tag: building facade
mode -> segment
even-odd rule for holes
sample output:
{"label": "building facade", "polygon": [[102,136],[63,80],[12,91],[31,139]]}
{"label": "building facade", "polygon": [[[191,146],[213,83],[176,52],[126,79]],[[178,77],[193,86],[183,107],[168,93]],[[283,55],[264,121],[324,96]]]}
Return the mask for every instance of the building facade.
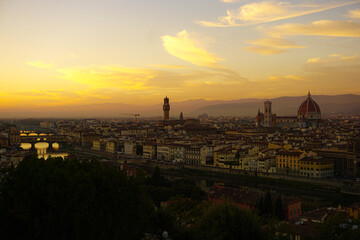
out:
{"label": "building facade", "polygon": [[169,120],[169,113],[170,109],[169,98],[166,96],[164,99],[163,109],[164,115],[164,121]]}
{"label": "building facade", "polygon": [[318,127],[322,123],[321,116],[321,111],[319,106],[312,98],[310,92],[309,92],[305,101],[299,106],[297,116],[278,116],[272,113],[272,103],[268,100],[264,102],[264,114],[258,112],[256,117],[255,122],[257,126],[272,127],[299,127],[303,128],[314,127]]}

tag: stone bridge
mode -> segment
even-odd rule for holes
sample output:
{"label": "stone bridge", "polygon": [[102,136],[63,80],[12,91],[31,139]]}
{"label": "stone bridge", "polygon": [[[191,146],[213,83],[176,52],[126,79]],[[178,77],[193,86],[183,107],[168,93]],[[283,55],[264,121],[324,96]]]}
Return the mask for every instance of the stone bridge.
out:
{"label": "stone bridge", "polygon": [[69,138],[67,136],[63,135],[40,135],[42,134],[34,136],[36,135],[27,136],[21,135],[20,136],[21,143],[30,143],[45,142],[52,143],[56,142],[61,143],[65,143],[69,142]]}

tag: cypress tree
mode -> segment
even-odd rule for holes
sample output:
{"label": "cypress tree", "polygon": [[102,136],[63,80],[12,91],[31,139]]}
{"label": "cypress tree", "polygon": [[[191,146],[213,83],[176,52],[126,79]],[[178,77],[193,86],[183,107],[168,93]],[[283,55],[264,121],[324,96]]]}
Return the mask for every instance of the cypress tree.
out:
{"label": "cypress tree", "polygon": [[281,197],[281,195],[279,195],[276,202],[275,207],[275,212],[274,210],[275,215],[279,220],[283,220],[284,218],[283,205]]}
{"label": "cypress tree", "polygon": [[270,192],[267,192],[264,200],[264,207],[263,205],[264,210],[264,214],[269,215],[273,215],[273,209],[271,197]]}

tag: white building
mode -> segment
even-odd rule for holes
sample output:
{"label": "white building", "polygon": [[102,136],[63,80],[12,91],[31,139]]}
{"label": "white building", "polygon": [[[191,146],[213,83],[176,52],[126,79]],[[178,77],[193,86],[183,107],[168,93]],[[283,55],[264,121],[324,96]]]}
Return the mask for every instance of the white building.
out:
{"label": "white building", "polygon": [[167,145],[158,145],[157,148],[157,159],[160,160],[166,161],[170,161],[170,147]]}

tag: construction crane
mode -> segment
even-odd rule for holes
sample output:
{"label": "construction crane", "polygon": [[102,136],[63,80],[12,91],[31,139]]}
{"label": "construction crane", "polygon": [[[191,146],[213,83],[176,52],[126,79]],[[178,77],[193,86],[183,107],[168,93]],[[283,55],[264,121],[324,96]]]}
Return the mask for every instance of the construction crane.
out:
{"label": "construction crane", "polygon": [[134,116],[135,118],[135,122],[138,123],[138,117],[141,115],[136,113],[137,114],[126,113],[128,114],[119,114],[121,115]]}

